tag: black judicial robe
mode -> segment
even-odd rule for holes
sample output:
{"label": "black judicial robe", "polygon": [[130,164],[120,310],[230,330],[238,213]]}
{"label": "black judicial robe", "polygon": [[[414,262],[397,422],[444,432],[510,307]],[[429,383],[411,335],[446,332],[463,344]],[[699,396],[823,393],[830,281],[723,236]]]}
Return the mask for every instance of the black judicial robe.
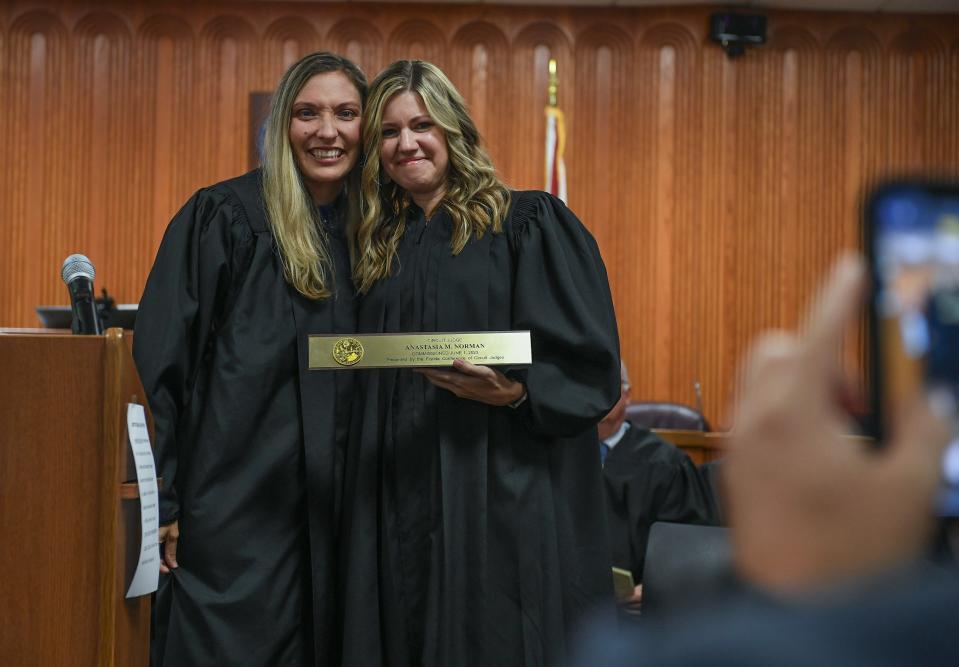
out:
{"label": "black judicial robe", "polygon": [[135,359],[155,421],[157,463],[166,487],[161,499],[161,522],[179,520],[178,570],[162,578],[155,609],[154,661],[167,665],[296,665],[329,663],[333,605],[333,539],[337,474],[346,441],[353,376],[307,371],[307,333],[354,332],[355,316],[346,242],[334,210],[326,211],[330,246],[336,270],[335,297],[321,302],[305,298],[287,283],[262,205],[259,171],[198,191],[173,219],[162,241],[139,307],[134,344]]}
{"label": "black judicial robe", "polygon": [[559,665],[565,663],[577,622],[598,606],[614,609],[595,426],[619,398],[619,359],[616,323],[604,265],[593,237],[560,201],[542,192],[516,193],[503,232],[472,239],[458,256],[450,253],[450,217],[439,211],[428,224],[417,210],[405,230],[393,275],[374,285],[358,307],[360,332],[532,330],[532,366],[508,373],[527,384],[528,400],[518,411],[458,398],[409,370],[362,370],[347,460],[342,562],[344,665]]}
{"label": "black judicial robe", "polygon": [[603,469],[613,566],[631,570],[637,583],[642,581],[650,525],[657,521],[705,525],[719,525],[719,511],[709,486],[696,466],[683,451],[650,431],[630,425],[623,437],[607,455]]}

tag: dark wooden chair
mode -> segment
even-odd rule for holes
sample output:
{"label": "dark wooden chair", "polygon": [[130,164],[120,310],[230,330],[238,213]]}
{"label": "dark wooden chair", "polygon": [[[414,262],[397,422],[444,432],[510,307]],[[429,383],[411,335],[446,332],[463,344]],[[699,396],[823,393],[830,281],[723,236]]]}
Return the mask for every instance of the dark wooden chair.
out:
{"label": "dark wooden chair", "polygon": [[704,416],[698,411],[688,406],[676,403],[651,401],[631,402],[626,409],[626,418],[637,427],[651,429],[666,429],[700,431],[706,432],[711,431],[710,425]]}

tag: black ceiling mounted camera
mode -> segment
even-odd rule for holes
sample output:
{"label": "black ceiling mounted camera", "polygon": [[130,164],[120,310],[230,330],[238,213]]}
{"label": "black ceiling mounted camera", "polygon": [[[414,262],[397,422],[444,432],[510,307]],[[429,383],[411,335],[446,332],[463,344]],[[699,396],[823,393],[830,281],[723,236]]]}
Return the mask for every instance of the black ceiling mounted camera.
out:
{"label": "black ceiling mounted camera", "polygon": [[754,45],[766,43],[766,17],[761,15],[753,15],[734,13],[717,13],[710,16],[710,38],[721,44],[728,56],[733,57],[745,54],[745,45]]}

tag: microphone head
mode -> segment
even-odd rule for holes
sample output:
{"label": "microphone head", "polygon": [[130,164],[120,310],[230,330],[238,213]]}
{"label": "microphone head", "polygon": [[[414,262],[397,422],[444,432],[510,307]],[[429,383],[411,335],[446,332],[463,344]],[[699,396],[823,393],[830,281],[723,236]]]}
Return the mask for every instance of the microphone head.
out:
{"label": "microphone head", "polygon": [[81,277],[86,277],[92,282],[95,277],[95,271],[94,267],[90,261],[85,255],[79,254],[74,254],[69,256],[64,260],[61,271],[61,276],[64,283],[68,285],[74,280]]}

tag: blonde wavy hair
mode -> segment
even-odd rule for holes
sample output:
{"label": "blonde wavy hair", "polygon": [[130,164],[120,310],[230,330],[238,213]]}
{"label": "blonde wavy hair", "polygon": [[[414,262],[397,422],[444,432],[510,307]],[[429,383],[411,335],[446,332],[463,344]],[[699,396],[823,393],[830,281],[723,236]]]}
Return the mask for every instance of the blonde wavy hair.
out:
{"label": "blonde wavy hair", "polygon": [[[330,72],[342,72],[356,88],[364,105],[368,87],[365,75],[352,61],[330,52],[317,52],[307,56],[291,66],[283,76],[273,97],[264,138],[263,195],[267,216],[278,247],[286,280],[300,293],[311,299],[326,299],[332,295],[333,265],[324,228],[319,213],[303,181],[289,139],[293,103],[304,86],[314,75]],[[347,225],[354,228],[359,210],[359,181],[361,158],[347,176],[344,186],[347,199]]]}
{"label": "blonde wavy hair", "polygon": [[463,98],[442,71],[432,63],[416,60],[402,60],[393,63],[377,76],[371,85],[364,119],[363,140],[366,161],[362,171],[360,220],[356,235],[353,277],[358,291],[365,294],[377,280],[388,276],[404,231],[411,199],[408,193],[389,179],[382,168],[380,150],[384,108],[396,95],[405,92],[414,92],[420,97],[433,121],[444,131],[449,157],[446,192],[438,206],[449,213],[453,226],[451,248],[454,255],[462,251],[471,237],[480,238],[488,231],[495,233],[502,232],[502,221],[509,210],[510,191],[497,177],[490,157],[480,145],[480,135]]}

